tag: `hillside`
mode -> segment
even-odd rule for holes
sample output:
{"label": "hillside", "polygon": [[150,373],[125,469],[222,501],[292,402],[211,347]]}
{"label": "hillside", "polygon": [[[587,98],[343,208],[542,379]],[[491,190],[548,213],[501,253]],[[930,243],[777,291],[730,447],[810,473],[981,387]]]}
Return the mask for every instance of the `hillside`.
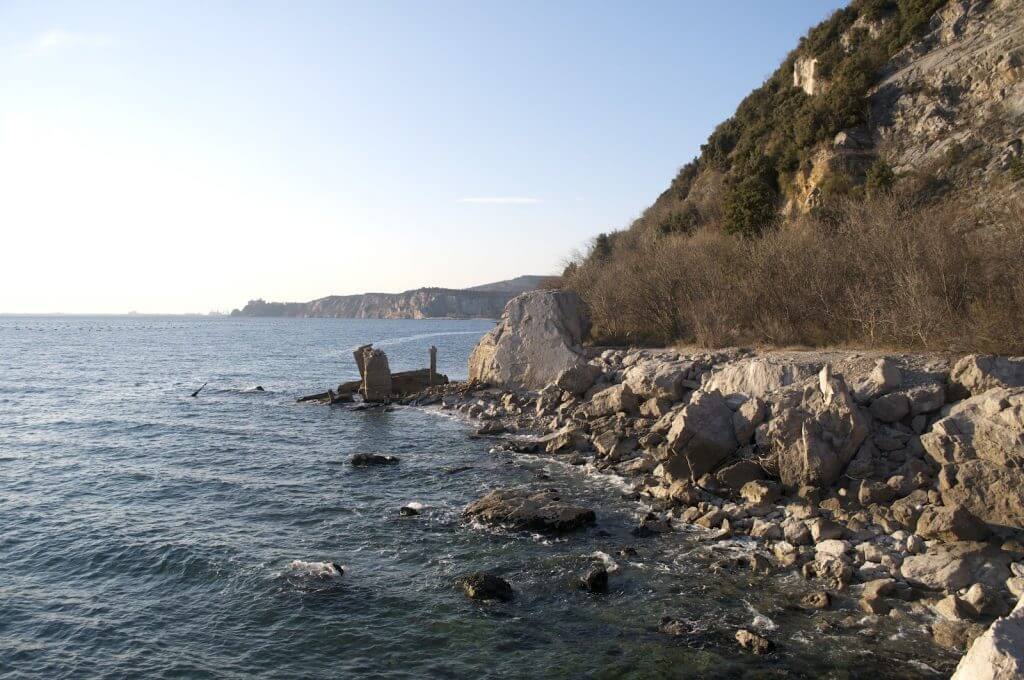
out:
{"label": "hillside", "polygon": [[[683,166],[670,185],[627,230],[598,235],[586,256],[568,267],[565,279],[593,308],[597,336],[621,342],[694,341],[709,344],[736,341],[990,347],[1006,348],[1016,342],[1002,328],[974,338],[962,325],[980,323],[980,309],[998,306],[984,287],[1003,286],[1005,301],[1024,291],[1010,257],[1020,238],[1020,199],[1024,192],[1024,3],[1016,0],[856,0],[810,31],[767,80],[740,103],[734,115],[714,129],[698,157]],[[904,330],[906,320],[942,312],[942,330]],[[893,268],[923,257],[902,280],[867,283],[868,278],[892,278]],[[848,309],[867,298],[882,300],[868,310]],[[888,268],[861,259],[876,249]],[[832,270],[814,274],[834,257],[839,258]],[[1007,326],[1007,318],[988,318],[983,323]],[[802,272],[782,271],[783,263]]]}
{"label": "hillside", "polygon": [[536,288],[545,277],[524,276],[514,279],[465,289],[421,288],[394,294],[386,293],[370,293],[351,295],[333,295],[307,302],[267,302],[261,299],[249,301],[243,308],[232,311],[231,316],[254,317],[317,317],[340,318],[416,319],[429,318],[498,318],[509,300],[519,293]]}

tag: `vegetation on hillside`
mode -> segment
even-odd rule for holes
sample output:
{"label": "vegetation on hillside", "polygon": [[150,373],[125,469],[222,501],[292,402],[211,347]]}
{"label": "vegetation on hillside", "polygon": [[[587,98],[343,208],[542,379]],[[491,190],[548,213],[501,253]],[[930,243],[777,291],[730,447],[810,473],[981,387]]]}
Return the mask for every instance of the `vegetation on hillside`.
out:
{"label": "vegetation on hillside", "polygon": [[674,341],[712,346],[743,344],[800,345],[844,345],[966,350],[1024,354],[1024,205],[999,214],[986,214],[951,201],[923,203],[900,193],[888,193],[860,201],[842,200],[783,229],[770,230],[754,240],[711,229],[669,235],[617,251],[614,257],[601,261],[586,259],[569,267],[569,285],[587,301],[598,340],[611,344],[668,344]]}
{"label": "vegetation on hillside", "polygon": [[[780,210],[799,170],[809,170],[813,155],[841,132],[868,123],[868,91],[878,82],[885,64],[903,47],[925,34],[932,16],[947,0],[855,0],[809,32],[764,84],[742,101],[732,117],[715,128],[697,158],[683,166],[668,188],[628,229],[600,235],[565,271],[564,284],[578,291],[593,311],[597,341],[640,343],[696,342],[710,346],[742,342],[781,344],[841,344],[1024,351],[1024,267],[1024,224],[1020,212],[999,215],[999,246],[977,229],[979,215],[940,197],[941,187],[924,173],[899,180],[885,158],[877,158],[856,175],[833,172],[819,183],[822,204],[811,215],[784,219]],[[806,58],[816,58],[815,75],[825,86],[812,97],[793,84],[794,64]]]}

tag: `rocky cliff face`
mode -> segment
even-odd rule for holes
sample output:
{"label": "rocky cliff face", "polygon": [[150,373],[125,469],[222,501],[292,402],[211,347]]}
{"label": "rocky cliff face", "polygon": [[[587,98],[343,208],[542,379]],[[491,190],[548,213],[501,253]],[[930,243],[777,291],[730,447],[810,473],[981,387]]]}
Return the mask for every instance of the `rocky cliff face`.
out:
{"label": "rocky cliff face", "polygon": [[927,36],[898,52],[887,65],[882,79],[870,96],[872,131],[880,152],[886,155],[898,173],[938,164],[940,175],[965,185],[999,177],[1021,153],[1021,137],[1024,132],[1024,4],[1016,0],[951,0],[932,17]]}
{"label": "rocky cliff face", "polygon": [[316,317],[339,318],[413,319],[434,318],[499,318],[505,305],[516,293],[503,291],[484,291],[434,288],[422,288],[395,294],[375,293],[341,296],[330,296],[303,303],[277,303],[260,300],[249,301],[242,310],[234,310],[231,316],[260,317]]}

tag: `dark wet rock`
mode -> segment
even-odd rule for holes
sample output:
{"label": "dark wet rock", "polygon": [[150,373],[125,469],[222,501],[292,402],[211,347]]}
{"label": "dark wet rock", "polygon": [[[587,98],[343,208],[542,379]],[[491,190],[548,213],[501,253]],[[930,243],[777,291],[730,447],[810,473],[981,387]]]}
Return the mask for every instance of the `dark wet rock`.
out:
{"label": "dark wet rock", "polygon": [[580,585],[583,589],[593,593],[604,593],[608,591],[608,572],[605,567],[600,566],[592,569],[580,579]]}
{"label": "dark wet rock", "polygon": [[624,546],[618,552],[619,557],[626,557],[635,556],[639,553],[637,551],[634,547],[628,546]]}
{"label": "dark wet rock", "polygon": [[818,610],[830,608],[831,598],[827,591],[821,590],[809,592],[799,600],[801,608]]}
{"label": "dark wet rock", "polygon": [[421,510],[420,508],[410,504],[410,505],[403,506],[399,509],[400,515],[405,516],[416,516],[421,514]]}
{"label": "dark wet rock", "polygon": [[477,430],[477,434],[483,436],[491,436],[501,434],[506,431],[506,427],[499,421],[494,420],[486,423]]}
{"label": "dark wet rock", "polygon": [[596,518],[593,510],[562,501],[557,493],[550,491],[536,493],[520,489],[498,489],[471,503],[464,509],[463,516],[474,518],[486,523],[524,530],[550,531],[559,533],[572,531],[594,523]]}
{"label": "dark wet rock", "polygon": [[353,455],[349,462],[354,466],[359,467],[389,465],[398,464],[399,460],[396,456],[377,454],[361,453]]}
{"label": "dark wet rock", "polygon": [[746,629],[741,629],[736,632],[735,637],[741,647],[758,655],[765,655],[773,649],[773,645],[769,640]]}
{"label": "dark wet rock", "polygon": [[254,391],[260,392],[264,392],[266,390],[261,386],[256,386],[254,389]]}
{"label": "dark wet rock", "polygon": [[462,589],[466,596],[472,599],[511,601],[514,596],[513,590],[509,582],[502,578],[486,572],[477,572],[458,579],[455,584]]}

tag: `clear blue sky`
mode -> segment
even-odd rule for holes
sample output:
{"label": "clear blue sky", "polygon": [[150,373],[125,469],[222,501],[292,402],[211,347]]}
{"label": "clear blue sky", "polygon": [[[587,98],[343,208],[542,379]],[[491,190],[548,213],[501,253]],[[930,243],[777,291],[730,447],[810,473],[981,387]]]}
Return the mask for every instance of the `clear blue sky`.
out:
{"label": "clear blue sky", "polygon": [[186,312],[239,307],[248,299],[303,300],[334,293],[397,291],[422,285],[465,286],[514,276],[558,271],[565,256],[600,231],[625,226],[649,204],[747,92],[765,80],[808,28],[845,3],[832,0],[697,2],[281,2],[0,2],[0,222],[5,244],[0,276],[0,312]]}

